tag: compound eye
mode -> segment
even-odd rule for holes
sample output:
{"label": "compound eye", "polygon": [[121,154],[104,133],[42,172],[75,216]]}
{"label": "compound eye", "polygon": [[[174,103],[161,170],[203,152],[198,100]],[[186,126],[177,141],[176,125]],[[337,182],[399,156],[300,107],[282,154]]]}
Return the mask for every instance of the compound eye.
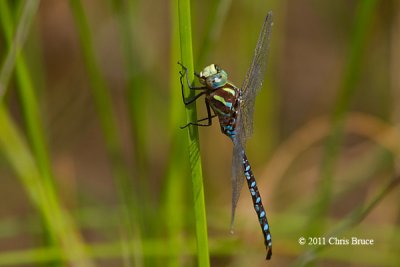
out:
{"label": "compound eye", "polygon": [[221,70],[220,66],[219,66],[215,64],[215,68],[217,71],[218,72]]}

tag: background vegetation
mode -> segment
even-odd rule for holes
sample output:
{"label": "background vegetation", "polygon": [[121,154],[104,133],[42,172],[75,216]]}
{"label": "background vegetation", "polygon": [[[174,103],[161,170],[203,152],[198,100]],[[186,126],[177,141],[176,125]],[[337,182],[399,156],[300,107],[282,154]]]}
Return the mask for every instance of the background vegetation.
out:
{"label": "background vegetation", "polygon": [[[400,3],[395,0],[278,1],[212,0],[200,1],[106,1],[2,0],[0,6],[0,266],[266,266],[399,266],[400,232],[399,187],[400,127]],[[248,141],[247,154],[255,172],[271,224],[274,249],[272,261],[266,263],[262,237],[247,189],[243,190],[236,214],[235,233],[229,234],[231,142],[221,134],[217,123],[208,128],[184,130],[178,128],[196,116],[194,107],[186,111],[181,98],[177,60],[198,71],[207,64],[218,63],[229,73],[230,80],[240,86],[250,62],[261,25],[268,9],[274,12],[273,34],[265,87],[256,100],[254,137]],[[374,239],[373,246],[335,245],[316,246],[299,245],[299,237],[325,237]],[[202,118],[206,111],[199,101],[197,115]]]}

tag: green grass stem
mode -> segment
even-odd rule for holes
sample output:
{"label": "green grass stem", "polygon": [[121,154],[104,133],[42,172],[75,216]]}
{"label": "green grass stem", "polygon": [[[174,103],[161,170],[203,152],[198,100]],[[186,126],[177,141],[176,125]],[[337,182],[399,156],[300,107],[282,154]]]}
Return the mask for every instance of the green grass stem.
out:
{"label": "green grass stem", "polygon": [[[31,0],[25,2],[15,34],[15,36],[11,46],[9,48],[6,59],[2,65],[0,73],[0,100],[2,99],[6,91],[7,85],[10,78],[15,65],[15,61],[23,46],[25,42],[33,19],[35,15],[40,1],[38,0]],[[9,23],[4,26],[10,30],[13,26]],[[2,10],[1,13],[6,13],[6,10]],[[7,38],[8,40],[8,34],[6,31]],[[12,21],[9,19],[10,23]]]}
{"label": "green grass stem", "polygon": [[[32,149],[34,156],[41,174],[43,184],[47,187],[47,190],[51,191],[55,190],[54,185],[54,179],[47,147],[45,135],[44,136],[37,99],[35,95],[35,90],[33,81],[24,57],[24,52],[22,51],[16,55],[16,74],[19,93],[21,101],[23,113],[26,125],[27,133]],[[14,29],[13,21],[11,19],[11,13],[7,1],[1,1],[0,8],[2,11],[1,21],[6,38],[7,46],[11,48],[12,46],[12,36]],[[48,235],[44,238],[48,240],[50,245],[56,245],[56,236],[46,228],[45,229],[46,235]]]}
{"label": "green grass stem", "polygon": [[186,147],[186,143],[185,131],[179,128],[185,120],[185,113],[183,112],[183,106],[180,88],[179,75],[180,67],[177,63],[180,51],[178,4],[178,0],[170,0],[171,36],[170,65],[170,93],[168,135],[170,145],[170,156],[168,162],[166,173],[164,191],[165,197],[163,202],[164,204],[165,218],[169,218],[166,222],[166,227],[168,235],[168,241],[171,252],[166,263],[167,266],[172,267],[182,266],[182,254],[176,253],[184,250],[184,227],[186,222],[189,221],[185,215],[187,208],[186,206],[188,193],[187,186],[188,161],[181,156]]}
{"label": "green grass stem", "polygon": [[[51,168],[50,158],[48,154],[48,150],[40,116],[40,111],[38,105],[38,101],[35,95],[35,90],[33,80],[24,57],[23,51],[16,56],[16,74],[21,102],[24,116],[27,127],[27,134],[29,138],[32,149],[40,171],[43,178],[43,182],[52,190],[54,180]],[[12,41],[13,23],[11,19],[9,6],[5,0],[0,3],[0,8],[2,12],[1,22],[5,33],[7,45],[10,47],[12,46]]]}
{"label": "green grass stem", "polygon": [[[123,233],[120,235],[124,243],[129,246],[129,250],[141,251],[141,246],[140,242],[134,242],[133,236],[140,236],[140,228],[135,220],[137,220],[135,203],[133,197],[132,190],[133,186],[129,174],[128,170],[125,164],[122,149],[122,143],[118,134],[116,118],[111,99],[110,91],[102,74],[95,55],[95,50],[87,19],[81,1],[77,0],[70,0],[70,4],[76,25],[82,50],[82,53],[88,74],[91,89],[106,145],[108,156],[111,162],[112,174],[117,188],[117,192],[121,206],[121,218],[123,226]],[[143,265],[140,257],[141,253],[137,253],[138,257],[129,259],[139,266]],[[127,256],[122,249],[123,257]]]}
{"label": "green grass stem", "polygon": [[[110,95],[108,87],[102,75],[95,55],[93,42],[87,19],[81,1],[75,0],[70,0],[70,4],[74,17],[79,36],[82,52],[88,73],[88,77],[90,81],[92,91],[100,121],[106,145],[111,157],[116,162],[120,161],[121,153],[121,146],[116,127],[116,123]],[[118,170],[117,173],[122,170]]]}
{"label": "green grass stem", "polygon": [[[198,261],[198,266],[205,267],[209,266],[209,256],[208,243],[207,224],[205,208],[204,189],[201,163],[199,139],[199,135],[197,127],[188,127],[188,138],[189,160],[191,171],[194,202],[194,209],[196,230]],[[179,27],[181,54],[181,62],[188,68],[189,80],[193,81],[194,77],[193,62],[191,29],[190,0],[179,0],[178,5]],[[197,121],[196,106],[194,103],[186,107],[186,112],[187,122]],[[185,92],[186,96],[191,97],[195,93],[185,86]]]}
{"label": "green grass stem", "polygon": [[[136,212],[137,223],[143,235],[149,235],[149,232],[154,233],[154,220],[150,219],[153,209],[153,198],[147,198],[151,195],[149,192],[149,180],[147,174],[148,168],[147,157],[147,147],[146,107],[145,94],[146,90],[144,84],[142,69],[141,57],[137,50],[135,45],[138,41],[135,34],[138,21],[138,1],[109,1],[114,13],[117,23],[124,62],[124,69],[127,82],[125,90],[131,129],[132,149],[134,156],[134,169],[133,192],[132,197],[136,203],[142,203],[140,209]],[[135,260],[135,266],[150,265],[153,263],[143,262],[143,258],[139,255]],[[136,243],[136,247],[141,246]]]}
{"label": "green grass stem", "polygon": [[[139,38],[136,33],[138,32],[137,27],[139,14],[138,1],[114,1],[110,1],[118,23],[119,36],[121,37],[121,48],[123,55],[126,79],[127,79],[126,90],[126,102],[128,106],[129,117],[131,126],[135,168],[135,188],[138,189],[134,192],[138,197],[143,199],[150,195],[147,173],[148,169],[147,154],[147,131],[146,104],[147,92],[152,90],[147,90],[146,85],[146,80],[143,69],[143,56],[138,49]],[[150,198],[144,203],[143,212],[147,212],[151,210],[154,203],[149,203],[154,200]],[[144,224],[150,224],[149,214],[143,214],[146,218]]]}

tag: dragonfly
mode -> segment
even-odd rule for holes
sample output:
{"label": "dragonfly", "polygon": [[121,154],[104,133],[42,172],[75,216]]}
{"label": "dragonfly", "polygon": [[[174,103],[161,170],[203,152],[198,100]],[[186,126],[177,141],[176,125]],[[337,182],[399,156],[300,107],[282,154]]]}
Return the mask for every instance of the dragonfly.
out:
{"label": "dragonfly", "polygon": [[[194,73],[201,85],[197,86],[192,85],[188,76],[188,69],[182,64],[178,62],[182,68],[180,72],[180,78],[183,101],[185,105],[189,105],[204,96],[207,113],[207,117],[194,122],[190,122],[180,128],[185,128],[189,126],[212,126],[212,118],[218,118],[222,133],[228,136],[233,141],[232,172],[232,197],[231,230],[233,226],[236,208],[244,181],[246,179],[253,203],[264,238],[264,242],[267,252],[266,259],[269,260],[272,255],[272,242],[269,223],[267,217],[257,185],[255,177],[245,152],[246,142],[253,132],[253,115],[256,95],[260,92],[263,84],[267,66],[273,20],[271,11],[269,11],[262,26],[255,50],[253,58],[242,85],[240,88],[236,86],[228,80],[228,74],[219,65],[213,64],[207,66],[199,73]],[[190,90],[194,90],[200,92],[190,99],[186,99],[184,92],[184,78]]]}

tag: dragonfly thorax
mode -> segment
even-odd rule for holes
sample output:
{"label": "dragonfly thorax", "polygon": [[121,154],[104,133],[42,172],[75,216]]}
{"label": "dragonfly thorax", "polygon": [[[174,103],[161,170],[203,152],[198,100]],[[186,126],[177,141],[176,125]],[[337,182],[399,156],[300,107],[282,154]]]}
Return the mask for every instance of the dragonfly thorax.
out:
{"label": "dragonfly thorax", "polygon": [[210,65],[205,67],[201,73],[200,71],[199,79],[201,83],[212,89],[216,89],[220,87],[225,85],[227,82],[227,73],[223,70],[217,65],[216,64],[212,64]]}

